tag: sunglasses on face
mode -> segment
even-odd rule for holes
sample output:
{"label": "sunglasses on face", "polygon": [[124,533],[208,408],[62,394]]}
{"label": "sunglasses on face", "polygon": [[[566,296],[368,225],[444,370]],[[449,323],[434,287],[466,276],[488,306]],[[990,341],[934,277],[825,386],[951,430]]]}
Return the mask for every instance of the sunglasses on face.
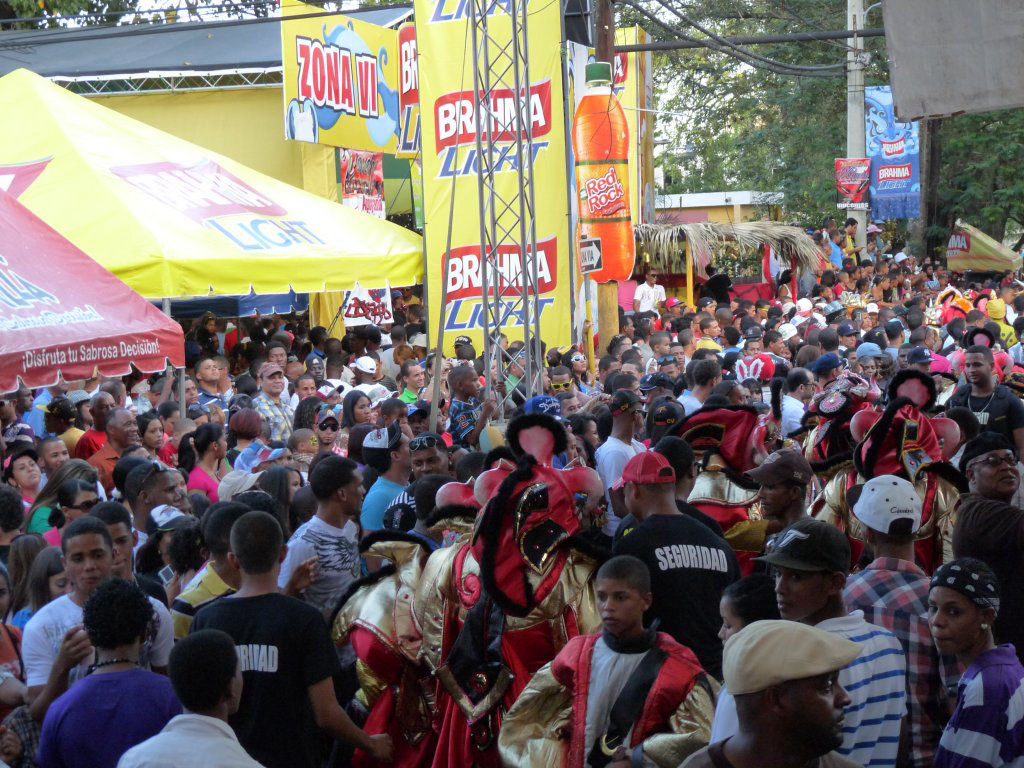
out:
{"label": "sunglasses on face", "polygon": [[317,428],[321,431],[330,431],[337,432],[340,428],[338,423],[332,420],[326,421],[320,424]]}
{"label": "sunglasses on face", "polygon": [[572,382],[558,383],[552,382],[551,385],[552,390],[556,391],[569,390],[572,385]]}
{"label": "sunglasses on face", "polygon": [[88,513],[92,508],[101,503],[101,499],[93,499],[84,501],[78,504],[70,505],[68,509],[76,509]]}

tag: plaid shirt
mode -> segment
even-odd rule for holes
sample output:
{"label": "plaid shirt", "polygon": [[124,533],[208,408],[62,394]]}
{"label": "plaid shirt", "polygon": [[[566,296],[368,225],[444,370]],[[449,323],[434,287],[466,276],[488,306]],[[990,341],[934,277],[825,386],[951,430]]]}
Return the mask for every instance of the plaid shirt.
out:
{"label": "plaid shirt", "polygon": [[907,657],[907,685],[909,718],[909,742],[911,762],[915,768],[930,768],[946,719],[945,688],[959,679],[959,670],[955,658],[939,656],[932,640],[927,617],[928,576],[915,563],[893,558],[877,558],[863,570],[849,576],[844,593],[847,610],[863,610],[865,621],[890,630],[900,640]]}
{"label": "plaid shirt", "polygon": [[264,392],[260,392],[253,400],[253,406],[262,418],[270,427],[270,439],[286,442],[292,435],[294,412],[289,402],[283,398],[278,403],[274,403]]}

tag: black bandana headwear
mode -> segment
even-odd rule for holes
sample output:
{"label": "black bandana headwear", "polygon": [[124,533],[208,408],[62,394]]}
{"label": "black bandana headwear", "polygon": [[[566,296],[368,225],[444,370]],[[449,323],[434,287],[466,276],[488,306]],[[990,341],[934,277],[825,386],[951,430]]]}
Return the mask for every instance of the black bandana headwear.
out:
{"label": "black bandana headwear", "polygon": [[981,608],[990,608],[998,614],[1000,604],[1000,594],[998,581],[991,569],[982,561],[972,558],[962,558],[942,565],[934,572],[929,588],[945,587],[959,592]]}

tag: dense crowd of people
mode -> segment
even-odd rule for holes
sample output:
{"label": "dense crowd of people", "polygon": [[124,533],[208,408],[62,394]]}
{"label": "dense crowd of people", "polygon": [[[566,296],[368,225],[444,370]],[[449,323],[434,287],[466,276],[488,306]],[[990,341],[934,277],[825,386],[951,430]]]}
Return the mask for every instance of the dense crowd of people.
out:
{"label": "dense crowd of people", "polygon": [[0,720],[0,758],[11,768],[425,766],[603,766],[941,768],[1015,765],[1024,761],[1024,464],[1024,286],[1009,275],[969,280],[914,258],[870,229],[867,248],[855,247],[852,221],[815,232],[823,263],[795,276],[785,271],[763,299],[738,299],[724,279],[710,280],[693,308],[667,293],[650,270],[591,361],[582,345],[539,349],[544,364],[532,389],[524,380],[526,348],[499,335],[508,365],[492,368],[468,336],[455,338],[453,358],[429,352],[422,305],[412,289],[394,291],[395,324],[350,326],[340,339],[295,317],[196,320],[186,336],[186,371],[21,388],[0,400]]}

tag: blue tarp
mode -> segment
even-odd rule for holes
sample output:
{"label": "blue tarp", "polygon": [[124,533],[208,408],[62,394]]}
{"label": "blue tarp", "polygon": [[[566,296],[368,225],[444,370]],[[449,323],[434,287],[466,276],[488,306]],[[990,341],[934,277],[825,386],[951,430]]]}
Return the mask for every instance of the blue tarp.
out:
{"label": "blue tarp", "polygon": [[[246,296],[220,296],[204,298],[175,300],[171,300],[171,313],[173,317],[180,318],[198,317],[209,311],[219,317],[246,317],[256,315],[286,314],[293,311],[300,312],[306,311],[309,306],[309,294],[292,292],[285,294],[268,294],[262,295],[250,294]],[[158,306],[162,306],[161,302],[153,302]]]}

